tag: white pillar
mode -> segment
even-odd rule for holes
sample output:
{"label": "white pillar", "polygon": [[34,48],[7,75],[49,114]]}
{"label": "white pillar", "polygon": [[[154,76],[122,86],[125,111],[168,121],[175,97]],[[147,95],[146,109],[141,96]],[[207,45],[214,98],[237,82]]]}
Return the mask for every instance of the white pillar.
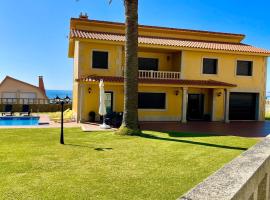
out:
{"label": "white pillar", "polygon": [[225,89],[225,114],[224,119],[225,123],[229,123],[230,122],[229,119],[229,105],[230,93],[229,89]]}
{"label": "white pillar", "polygon": [[182,123],[186,123],[187,122],[186,117],[187,113],[187,109],[188,95],[188,88],[184,87],[183,89],[182,96]]}
{"label": "white pillar", "polygon": [[215,121],[216,120],[215,115],[216,100],[216,95],[215,91],[216,91],[213,87],[212,92],[212,112],[211,121]]}
{"label": "white pillar", "polygon": [[82,114],[83,107],[84,97],[84,85],[80,85],[79,88],[79,106],[78,104],[79,108],[79,120],[77,120],[81,123],[83,121],[82,117],[83,119]]}

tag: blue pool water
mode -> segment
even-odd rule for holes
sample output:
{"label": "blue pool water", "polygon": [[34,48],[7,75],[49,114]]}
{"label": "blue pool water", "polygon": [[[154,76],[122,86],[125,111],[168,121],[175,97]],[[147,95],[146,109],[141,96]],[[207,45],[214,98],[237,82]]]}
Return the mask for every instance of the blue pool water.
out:
{"label": "blue pool water", "polygon": [[0,117],[0,126],[29,126],[38,125],[39,121],[39,117],[30,117],[26,116],[20,117],[13,116],[9,117],[7,116],[3,116],[5,117]]}

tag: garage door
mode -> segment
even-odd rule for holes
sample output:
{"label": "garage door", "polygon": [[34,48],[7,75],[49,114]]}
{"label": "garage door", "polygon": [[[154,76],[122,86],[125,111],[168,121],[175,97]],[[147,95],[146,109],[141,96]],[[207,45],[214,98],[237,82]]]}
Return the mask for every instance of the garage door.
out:
{"label": "garage door", "polygon": [[229,119],[232,120],[255,120],[256,118],[257,98],[258,94],[256,93],[230,93],[229,115]]}

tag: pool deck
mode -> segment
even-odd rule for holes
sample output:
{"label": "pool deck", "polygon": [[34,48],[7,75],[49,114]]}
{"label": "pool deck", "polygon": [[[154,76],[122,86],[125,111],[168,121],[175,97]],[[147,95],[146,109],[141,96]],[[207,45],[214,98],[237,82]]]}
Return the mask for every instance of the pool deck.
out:
{"label": "pool deck", "polygon": [[[149,130],[167,132],[174,131],[178,132],[199,133],[207,133],[219,135],[232,135],[244,137],[254,137],[261,138],[267,136],[270,132],[270,121],[266,121],[262,122],[251,121],[243,122],[233,122],[229,123],[217,122],[189,122],[184,124],[179,122],[140,122],[140,128],[143,130]],[[61,124],[58,122],[51,121],[47,114],[39,114],[34,116],[40,116],[39,125],[23,126],[0,126],[0,129],[27,128],[60,128]],[[85,123],[67,122],[63,124],[65,128],[70,128],[74,127],[81,128],[83,132],[104,131],[113,131],[118,130],[114,128],[106,129],[100,128],[100,123]]]}
{"label": "pool deck", "polygon": [[[51,121],[48,115],[46,114],[37,114],[39,115],[34,114],[33,116],[38,116],[40,117],[39,121],[39,125],[32,125],[26,126],[28,125],[20,126],[0,126],[0,129],[12,129],[31,128],[60,128],[61,126],[61,124],[57,122]],[[81,130],[85,132],[100,131],[114,131],[117,130],[113,128],[109,129],[102,129],[100,128],[100,124],[96,123],[83,123],[69,122],[65,122],[64,125],[65,128],[70,128],[77,127],[83,129]]]}

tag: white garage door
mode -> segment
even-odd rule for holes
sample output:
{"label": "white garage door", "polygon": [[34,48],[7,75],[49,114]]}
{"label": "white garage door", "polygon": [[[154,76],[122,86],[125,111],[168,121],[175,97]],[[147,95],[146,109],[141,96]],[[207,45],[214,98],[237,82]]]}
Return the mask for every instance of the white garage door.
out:
{"label": "white garage door", "polygon": [[32,104],[34,103],[34,99],[36,99],[36,94],[34,93],[27,92],[23,92],[21,93],[20,94],[20,100],[21,102],[19,103],[24,104]]}
{"label": "white garage door", "polygon": [[9,104],[14,103],[16,103],[16,93],[12,92],[4,92],[3,94],[2,92],[3,103]]}

